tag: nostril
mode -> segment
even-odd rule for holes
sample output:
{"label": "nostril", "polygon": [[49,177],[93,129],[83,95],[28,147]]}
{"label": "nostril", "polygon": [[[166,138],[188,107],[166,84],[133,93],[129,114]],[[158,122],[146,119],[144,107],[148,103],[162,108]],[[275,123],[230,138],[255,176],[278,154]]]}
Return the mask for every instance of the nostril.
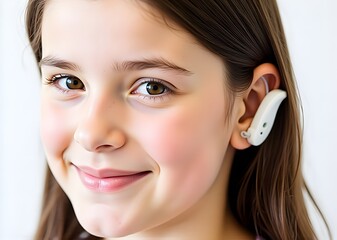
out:
{"label": "nostril", "polygon": [[113,150],[116,148],[114,146],[106,144],[107,145],[101,145],[96,148],[96,151],[100,152]]}

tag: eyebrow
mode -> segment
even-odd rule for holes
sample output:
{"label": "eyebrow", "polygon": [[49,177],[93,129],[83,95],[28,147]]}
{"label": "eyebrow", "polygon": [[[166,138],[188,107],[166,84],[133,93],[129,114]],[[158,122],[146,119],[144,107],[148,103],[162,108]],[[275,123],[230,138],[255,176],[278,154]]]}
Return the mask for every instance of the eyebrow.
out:
{"label": "eyebrow", "polygon": [[[113,63],[112,66],[113,70],[119,72],[128,71],[132,71],[150,69],[154,69],[154,68],[163,70],[174,71],[184,75],[192,75],[192,72],[169,61],[163,58],[154,58],[148,59],[144,58],[146,59],[117,62]],[[45,56],[39,63],[39,67],[46,66],[56,67],[62,69],[76,71],[81,71],[80,67],[76,64],[65,60],[63,60],[54,56]]]}
{"label": "eyebrow", "polygon": [[66,61],[53,56],[46,56],[38,63],[39,67],[46,66],[55,67],[67,70],[80,71],[80,67],[77,64]]}

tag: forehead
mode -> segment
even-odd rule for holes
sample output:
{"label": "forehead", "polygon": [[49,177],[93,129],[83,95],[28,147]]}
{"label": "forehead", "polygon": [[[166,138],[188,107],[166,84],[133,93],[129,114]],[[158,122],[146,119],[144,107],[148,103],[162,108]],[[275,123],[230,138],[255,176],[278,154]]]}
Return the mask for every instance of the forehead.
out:
{"label": "forehead", "polygon": [[49,45],[61,47],[64,43],[68,45],[75,40],[77,45],[83,45],[90,43],[96,45],[96,51],[99,51],[101,47],[108,46],[124,46],[127,38],[130,49],[138,40],[138,46],[143,39],[150,46],[155,46],[159,44],[164,45],[163,39],[168,38],[172,40],[182,38],[186,43],[187,37],[190,42],[195,42],[194,39],[181,29],[176,26],[174,30],[166,25],[159,17],[154,17],[160,15],[143,3],[139,1],[125,0],[101,0],[97,1],[89,0],[52,0],[47,2],[42,23],[42,44],[45,51]]}
{"label": "forehead", "polygon": [[[114,40],[118,40],[120,36],[125,36],[125,34],[132,32],[133,35],[139,35],[143,37],[149,36],[148,40],[155,39],[155,37],[169,30],[173,33],[173,29],[168,27],[160,18],[160,14],[141,1],[127,0],[52,0],[47,2],[43,16],[42,27],[42,34],[48,34],[62,32],[74,35],[75,34],[85,37],[97,37],[97,40],[103,38],[99,37],[105,34],[113,34]],[[174,32],[177,32],[178,28],[180,32],[186,32],[176,26]]]}
{"label": "forehead", "polygon": [[[83,26],[78,30],[88,30],[93,26],[97,27],[98,25],[111,26],[111,27],[115,26],[119,28],[119,30],[123,30],[122,26],[125,27],[131,27],[140,22],[139,20],[143,20],[142,23],[147,22],[147,23],[152,22],[148,13],[147,15],[145,10],[150,11],[149,7],[139,1],[123,0],[51,0],[46,3],[43,20],[43,23],[49,22],[48,24],[52,23],[51,20],[57,20],[55,27],[62,25],[74,26],[78,27]],[[99,32],[100,28],[96,30]]]}

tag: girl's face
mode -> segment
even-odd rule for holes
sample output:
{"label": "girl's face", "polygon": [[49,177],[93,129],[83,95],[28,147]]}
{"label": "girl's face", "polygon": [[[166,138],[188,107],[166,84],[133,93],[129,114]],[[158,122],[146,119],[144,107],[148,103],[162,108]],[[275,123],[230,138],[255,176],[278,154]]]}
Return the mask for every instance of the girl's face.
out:
{"label": "girl's face", "polygon": [[224,67],[220,59],[197,43],[194,38],[177,26],[169,27],[160,19],[149,13],[150,9],[137,1],[120,0],[116,1],[49,0],[45,8],[42,27],[42,59],[40,63],[42,71],[42,120],[41,135],[49,165],[55,177],[71,201],[79,222],[91,233],[101,236],[119,236],[148,231],[174,223],[180,219],[193,216],[193,207],[203,201],[211,209],[211,193],[218,198],[224,198],[228,168],[233,152],[232,148],[228,146],[237,113],[227,118],[229,93],[225,89]]}

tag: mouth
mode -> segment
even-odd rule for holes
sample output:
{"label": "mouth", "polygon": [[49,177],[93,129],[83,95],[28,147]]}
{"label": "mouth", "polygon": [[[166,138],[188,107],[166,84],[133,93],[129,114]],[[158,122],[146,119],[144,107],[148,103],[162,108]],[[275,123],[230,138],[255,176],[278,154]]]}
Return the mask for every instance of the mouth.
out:
{"label": "mouth", "polygon": [[91,190],[98,192],[114,192],[122,189],[138,181],[144,177],[151,173],[151,171],[127,171],[112,169],[95,169],[85,166],[79,166],[73,165],[76,169],[79,175],[81,181],[85,187]]}

